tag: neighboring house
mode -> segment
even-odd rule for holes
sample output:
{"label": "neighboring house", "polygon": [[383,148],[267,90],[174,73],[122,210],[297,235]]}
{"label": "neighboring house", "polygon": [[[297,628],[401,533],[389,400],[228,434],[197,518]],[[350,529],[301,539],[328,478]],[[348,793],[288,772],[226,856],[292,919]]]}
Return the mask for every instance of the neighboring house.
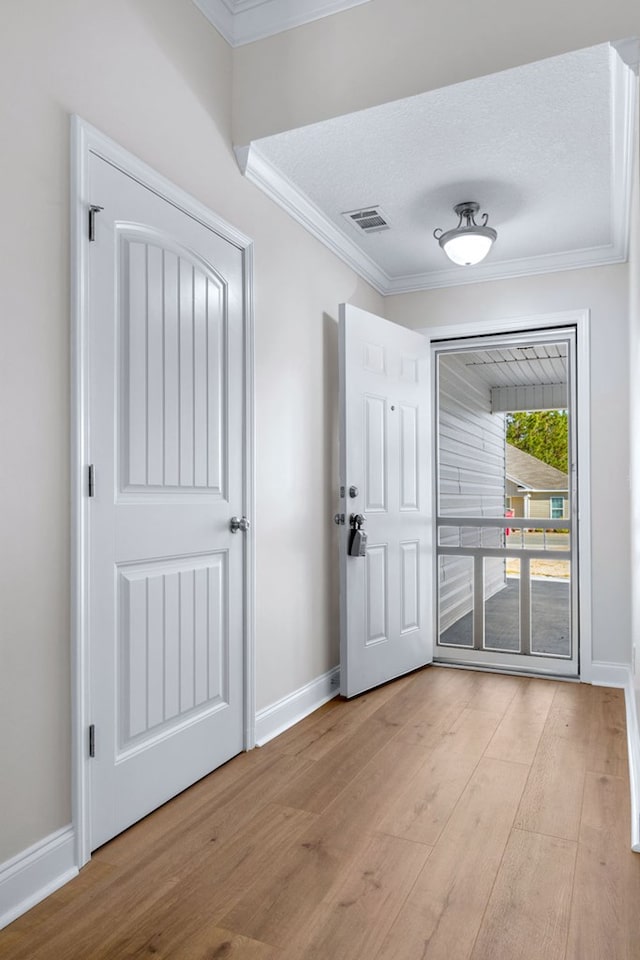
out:
{"label": "neighboring house", "polygon": [[512,509],[515,517],[530,517],[538,519],[561,519],[569,516],[569,508],[568,475],[508,443],[506,447],[506,507]]}

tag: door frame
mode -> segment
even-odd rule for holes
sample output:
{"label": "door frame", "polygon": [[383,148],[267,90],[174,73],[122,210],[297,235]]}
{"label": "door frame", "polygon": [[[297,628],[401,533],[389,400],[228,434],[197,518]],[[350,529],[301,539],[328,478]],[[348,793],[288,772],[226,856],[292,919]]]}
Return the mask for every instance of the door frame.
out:
{"label": "door frame", "polygon": [[[592,644],[591,561],[590,388],[590,312],[587,308],[549,314],[531,315],[513,318],[471,321],[443,326],[420,328],[420,332],[429,340],[432,347],[435,341],[457,340],[465,338],[530,332],[570,326],[576,330],[576,381],[575,440],[577,448],[576,469],[578,493],[575,538],[578,560],[578,678],[584,682],[598,682],[597,669],[593,662]],[[432,456],[432,482],[434,518],[436,489],[435,477],[436,459],[434,453],[435,431],[430,438]],[[432,586],[433,617],[437,617],[437,583],[434,576]],[[435,655],[438,624],[433,619],[433,647]],[[434,559],[434,571],[438,568]],[[434,535],[434,558],[436,539]]]}
{"label": "door frame", "polygon": [[91,154],[100,157],[238,248],[243,254],[244,342],[244,442],[243,511],[253,522],[245,537],[244,577],[243,698],[243,737],[245,750],[255,747],[255,501],[254,451],[255,447],[254,374],[253,242],[194,198],[78,116],[74,114],[71,118],[70,186],[71,266],[70,288],[71,294],[71,410],[71,669],[72,819],[77,867],[82,867],[91,857],[90,816],[90,760],[88,756],[88,729],[91,716],[88,614],[89,554],[89,503],[87,495],[87,476],[90,429],[88,393],[89,279],[88,214],[90,205],[98,199],[89,197],[89,165]]}

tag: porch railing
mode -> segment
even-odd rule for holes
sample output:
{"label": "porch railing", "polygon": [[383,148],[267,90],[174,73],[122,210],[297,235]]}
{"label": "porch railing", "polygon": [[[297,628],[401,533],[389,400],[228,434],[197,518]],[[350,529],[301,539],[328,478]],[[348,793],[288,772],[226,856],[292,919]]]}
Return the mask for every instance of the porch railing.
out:
{"label": "porch railing", "polygon": [[[516,558],[519,562],[520,598],[520,633],[519,654],[537,656],[539,651],[532,651],[531,636],[531,562],[538,560],[572,561],[572,519],[496,517],[489,518],[450,516],[437,518],[437,556],[442,557],[468,557],[473,559],[472,611],[473,615],[473,647],[468,649],[485,650],[485,630],[484,615],[485,593],[485,558]],[[484,531],[491,532],[492,545],[483,543]],[[495,544],[496,534],[504,530],[503,543]],[[545,656],[567,659],[567,655],[544,652]],[[573,641],[571,637],[568,657],[571,658]],[[442,646],[457,646],[438,639]]]}

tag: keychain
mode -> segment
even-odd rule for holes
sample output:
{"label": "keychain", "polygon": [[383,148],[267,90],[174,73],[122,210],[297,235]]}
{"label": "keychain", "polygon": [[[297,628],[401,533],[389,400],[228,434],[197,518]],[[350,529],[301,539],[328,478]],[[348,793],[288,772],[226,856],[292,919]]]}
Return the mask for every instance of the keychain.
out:
{"label": "keychain", "polygon": [[361,514],[356,514],[351,516],[350,521],[352,528],[351,537],[349,547],[349,555],[353,557],[359,557],[366,556],[367,533],[361,528],[365,521],[365,517]]}

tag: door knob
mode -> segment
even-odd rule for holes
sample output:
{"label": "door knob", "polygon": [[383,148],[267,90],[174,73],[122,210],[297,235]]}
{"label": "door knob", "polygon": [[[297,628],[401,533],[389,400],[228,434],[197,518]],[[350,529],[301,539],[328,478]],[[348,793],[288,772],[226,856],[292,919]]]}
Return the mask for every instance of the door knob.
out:
{"label": "door knob", "polygon": [[239,518],[235,516],[230,519],[230,529],[232,533],[236,533],[240,530],[243,532],[247,532],[250,527],[250,521],[245,517]]}

